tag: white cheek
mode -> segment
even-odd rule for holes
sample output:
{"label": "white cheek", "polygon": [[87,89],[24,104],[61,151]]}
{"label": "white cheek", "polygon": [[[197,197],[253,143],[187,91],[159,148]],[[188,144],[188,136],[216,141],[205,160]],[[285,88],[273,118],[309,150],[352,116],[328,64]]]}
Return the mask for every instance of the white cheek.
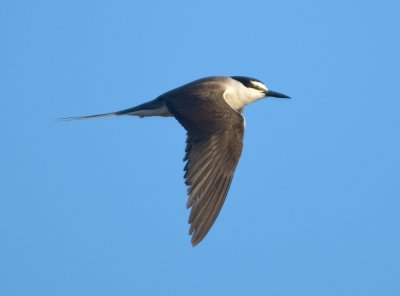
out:
{"label": "white cheek", "polygon": [[259,95],[258,99],[264,98],[265,97],[265,93],[263,92],[259,92],[259,94],[257,95]]}
{"label": "white cheek", "polygon": [[262,98],[265,97],[265,94],[262,92],[258,90],[252,89],[250,93],[250,99],[249,97],[250,102],[251,104],[251,102]]}

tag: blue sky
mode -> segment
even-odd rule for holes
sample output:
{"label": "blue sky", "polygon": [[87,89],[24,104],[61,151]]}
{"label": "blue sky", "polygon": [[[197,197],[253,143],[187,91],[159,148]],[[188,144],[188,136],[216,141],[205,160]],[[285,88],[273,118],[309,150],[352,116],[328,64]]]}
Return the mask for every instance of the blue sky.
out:
{"label": "blue sky", "polygon": [[[399,4],[394,1],[204,1],[4,1],[0,10],[0,96],[2,101],[0,172],[0,295],[191,295],[400,295],[400,191],[399,186],[400,168],[399,27]],[[248,107],[245,112],[247,130],[244,141],[244,151],[225,205],[212,230],[198,247],[192,249],[187,231],[186,189],[183,182],[184,131],[175,120],[162,118],[121,118],[74,122],[56,122],[58,117],[99,113],[119,110],[147,101],[168,90],[195,79],[211,75],[245,75],[261,79],[272,89],[290,95],[292,100],[264,100]]]}

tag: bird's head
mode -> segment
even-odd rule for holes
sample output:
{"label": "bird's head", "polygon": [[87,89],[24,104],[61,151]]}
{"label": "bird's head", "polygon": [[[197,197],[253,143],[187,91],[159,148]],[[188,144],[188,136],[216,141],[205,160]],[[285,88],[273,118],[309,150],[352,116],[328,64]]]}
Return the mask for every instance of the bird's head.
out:
{"label": "bird's head", "polygon": [[245,87],[249,89],[253,95],[255,100],[256,99],[260,99],[266,97],[286,98],[290,98],[290,97],[281,93],[273,91],[268,89],[264,83],[259,80],[253,78],[241,76],[232,76],[231,78],[242,83]]}

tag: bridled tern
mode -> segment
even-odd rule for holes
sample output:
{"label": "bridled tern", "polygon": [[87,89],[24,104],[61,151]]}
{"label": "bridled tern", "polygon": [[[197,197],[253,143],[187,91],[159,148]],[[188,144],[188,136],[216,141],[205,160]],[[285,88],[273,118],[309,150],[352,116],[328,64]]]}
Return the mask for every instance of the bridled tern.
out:
{"label": "bridled tern", "polygon": [[269,90],[260,80],[241,76],[224,77],[220,76],[213,76],[194,81],[165,93],[153,100],[131,108],[115,112],[95,115],[63,118],[67,119],[82,119],[128,115],[143,117],[154,116],[175,117],[187,132],[184,176],[189,196],[186,206],[191,209],[189,220],[190,226],[189,234],[192,235],[192,246],[196,245],[202,241],[214,223],[221,209],[227,195],[235,169],[238,163],[242,150],[245,125],[242,113],[245,106],[253,102],[266,97],[290,98],[283,94]]}

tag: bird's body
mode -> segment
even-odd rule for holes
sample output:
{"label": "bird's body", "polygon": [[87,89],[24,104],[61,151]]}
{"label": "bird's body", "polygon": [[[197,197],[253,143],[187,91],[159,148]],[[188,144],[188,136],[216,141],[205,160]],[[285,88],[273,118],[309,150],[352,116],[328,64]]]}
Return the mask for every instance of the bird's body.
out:
{"label": "bird's body", "polygon": [[244,132],[244,119],[241,113],[246,105],[267,96],[287,98],[285,95],[271,91],[259,80],[240,76],[224,77],[219,76],[200,79],[165,93],[153,100],[135,107],[116,112],[96,115],[68,118],[72,119],[80,119],[109,116],[130,115],[142,117],[154,116],[175,117],[187,131],[186,150],[185,182],[188,187],[188,196],[187,207],[192,208],[189,220],[191,226],[189,232],[192,236],[192,244],[196,245],[203,239],[210,229],[218,215],[226,197],[234,172],[242,151],[242,144]]}

